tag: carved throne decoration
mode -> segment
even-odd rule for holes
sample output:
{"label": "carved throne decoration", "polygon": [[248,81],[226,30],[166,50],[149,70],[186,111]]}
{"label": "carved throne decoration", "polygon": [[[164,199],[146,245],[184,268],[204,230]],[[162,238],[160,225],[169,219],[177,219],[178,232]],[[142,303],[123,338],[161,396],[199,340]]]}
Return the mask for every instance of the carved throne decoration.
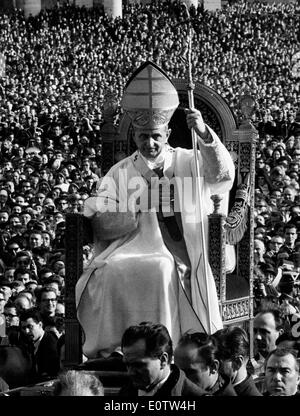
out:
{"label": "carved throne decoration", "polygon": [[[249,121],[254,101],[251,96],[246,93],[240,98],[240,108],[243,118],[239,128],[233,113],[224,99],[212,89],[196,82],[194,93],[195,107],[201,111],[204,119],[216,132],[232,155],[236,168],[236,180],[229,199],[229,213],[227,217],[219,213],[220,199],[218,195],[213,196],[214,210],[209,217],[209,259],[217,287],[221,315],[225,326],[232,323],[247,326],[250,322],[250,336],[252,336],[251,328],[253,315],[253,219],[254,197],[255,149],[256,131]],[[75,285],[82,272],[82,246],[88,242],[92,242],[92,231],[89,223],[81,214],[68,214],[66,221],[66,346],[65,366],[71,366],[81,363],[82,358],[81,349],[81,330],[76,317],[75,298]],[[112,121],[113,113],[116,108],[113,101],[104,111],[104,118],[105,122],[101,130],[103,145],[105,164],[102,168],[104,173],[120,158],[131,154],[135,149],[132,134],[131,122],[128,116],[124,115],[120,122],[118,132]],[[191,134],[186,125],[185,120],[184,108],[188,108],[188,96],[185,80],[173,80],[179,95],[180,105],[171,119],[170,126],[172,130],[169,142],[174,147],[192,148]],[[232,243],[236,257],[236,267],[231,273],[227,274],[225,268],[225,252],[226,242]]]}

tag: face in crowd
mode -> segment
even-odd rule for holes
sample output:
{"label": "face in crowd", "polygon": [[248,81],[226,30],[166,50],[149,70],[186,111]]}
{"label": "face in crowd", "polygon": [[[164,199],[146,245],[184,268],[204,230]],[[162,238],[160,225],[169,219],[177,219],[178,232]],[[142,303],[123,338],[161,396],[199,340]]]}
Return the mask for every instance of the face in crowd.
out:
{"label": "face in crowd", "polygon": [[204,390],[208,390],[213,387],[215,383],[218,376],[218,363],[216,362],[209,366],[204,358],[199,352],[199,349],[196,344],[190,343],[186,345],[180,345],[176,347],[174,354],[174,359],[175,363],[186,375],[192,382],[196,384]]}
{"label": "face in crowd", "polygon": [[276,348],[275,342],[279,336],[284,330],[276,328],[276,324],[275,319],[273,314],[269,312],[266,313],[260,313],[255,317],[254,322],[254,345],[256,352],[259,352],[264,358],[270,352]]}
{"label": "face in crowd", "polygon": [[151,386],[156,384],[163,379],[166,367],[168,364],[168,355],[165,351],[160,357],[149,357],[146,353],[146,343],[144,339],[140,339],[131,345],[123,348],[124,357],[123,359],[127,367],[128,374],[132,382],[136,388],[146,390],[150,388]]}
{"label": "face in crowd", "polygon": [[298,386],[299,382],[299,364],[296,359],[294,355],[286,350],[286,353],[282,351],[282,354],[272,354],[268,359],[266,364],[265,375],[265,385],[266,389],[270,395],[275,396],[289,396],[294,395],[297,391]]}
{"label": "face in crowd", "polygon": [[256,264],[263,261],[263,255],[264,255],[266,250],[265,247],[264,243],[260,240],[255,240],[254,243],[254,261]]}
{"label": "face in crowd", "polygon": [[50,290],[52,291],[44,292],[41,295],[40,310],[42,314],[45,314],[49,316],[55,316],[55,313],[57,301],[57,297],[55,291]]}
{"label": "face in crowd", "polygon": [[41,337],[44,331],[43,330],[43,325],[41,321],[40,322],[36,322],[33,318],[28,318],[27,320],[23,321],[21,321],[21,329],[22,331],[25,335],[31,342],[35,342],[39,340]]}
{"label": "face in crowd", "polygon": [[296,227],[286,228],[284,235],[285,239],[285,244],[289,245],[287,246],[292,246],[294,245],[297,238],[297,229]]}
{"label": "face in crowd", "polygon": [[270,244],[270,248],[272,249],[274,253],[278,253],[278,252],[280,248],[283,244],[283,238],[280,236],[275,236],[271,238]]}

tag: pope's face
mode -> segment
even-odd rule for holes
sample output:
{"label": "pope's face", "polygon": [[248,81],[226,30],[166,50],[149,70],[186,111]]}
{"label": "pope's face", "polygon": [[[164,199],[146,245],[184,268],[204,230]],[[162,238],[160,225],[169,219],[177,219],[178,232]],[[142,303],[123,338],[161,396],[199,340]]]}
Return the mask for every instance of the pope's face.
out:
{"label": "pope's face", "polygon": [[166,127],[156,129],[136,129],[134,133],[134,140],[136,144],[138,149],[141,153],[146,159],[155,159],[161,152],[167,143],[168,138],[171,131]]}

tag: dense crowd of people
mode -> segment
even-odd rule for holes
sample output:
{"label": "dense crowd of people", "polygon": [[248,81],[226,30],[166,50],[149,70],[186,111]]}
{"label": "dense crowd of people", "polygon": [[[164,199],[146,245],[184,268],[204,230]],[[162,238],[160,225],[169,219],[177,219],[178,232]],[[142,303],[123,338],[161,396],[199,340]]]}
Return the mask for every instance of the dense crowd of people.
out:
{"label": "dense crowd of people", "polygon": [[[0,15],[0,50],[5,59],[5,71],[0,81],[0,310],[7,323],[0,328],[3,340],[7,334],[9,344],[21,346],[34,357],[40,348],[38,364],[34,361],[30,381],[40,381],[59,372],[59,350],[63,345],[64,323],[65,246],[64,242],[65,216],[67,212],[82,212],[85,199],[92,195],[103,172],[102,140],[103,110],[106,94],[111,93],[120,101],[127,76],[146,59],[158,64],[173,78],[186,78],[186,41],[191,24],[193,31],[192,58],[194,80],[213,88],[225,99],[237,115],[240,90],[249,87],[257,102],[251,121],[258,131],[256,158],[254,272],[255,313],[271,301],[283,315],[285,333],[289,337],[292,317],[300,313],[300,293],[298,280],[300,268],[299,224],[300,220],[299,174],[300,156],[300,98],[299,81],[293,73],[293,57],[300,49],[300,5],[295,3],[271,4],[236,2],[212,13],[199,8],[191,10],[191,21],[187,21],[186,11],[179,2],[154,1],[147,5],[123,4],[123,18],[112,19],[100,8],[88,9],[68,6],[42,11],[38,16],[26,18],[19,9],[8,15]],[[85,263],[92,257],[92,246],[84,247]],[[43,349],[33,343],[45,332],[51,335],[43,336]],[[114,121],[117,125],[123,113],[117,109]]]}

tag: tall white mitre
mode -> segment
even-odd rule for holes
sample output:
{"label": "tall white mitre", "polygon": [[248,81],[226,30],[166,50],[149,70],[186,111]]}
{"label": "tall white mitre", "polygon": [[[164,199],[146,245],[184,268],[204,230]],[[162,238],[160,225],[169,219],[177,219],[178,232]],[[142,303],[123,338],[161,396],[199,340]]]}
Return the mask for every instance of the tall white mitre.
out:
{"label": "tall white mitre", "polygon": [[127,82],[121,103],[121,106],[131,119],[133,126],[137,128],[150,129],[160,128],[167,125],[179,104],[179,100],[177,90],[169,77],[164,71],[151,61],[147,61],[136,70]]}

